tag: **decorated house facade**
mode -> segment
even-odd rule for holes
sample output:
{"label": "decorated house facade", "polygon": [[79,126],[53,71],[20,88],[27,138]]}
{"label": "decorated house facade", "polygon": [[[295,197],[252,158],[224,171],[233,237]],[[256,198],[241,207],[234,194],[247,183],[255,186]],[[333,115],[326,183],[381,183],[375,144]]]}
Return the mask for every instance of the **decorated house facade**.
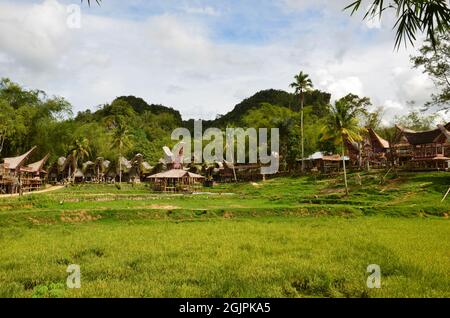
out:
{"label": "decorated house facade", "polygon": [[443,125],[439,125],[435,130],[417,132],[412,130],[406,129],[397,125],[397,132],[394,143],[391,150],[395,158],[396,164],[401,167],[406,167],[414,169],[435,170],[443,169],[447,171],[450,167],[450,123]]}

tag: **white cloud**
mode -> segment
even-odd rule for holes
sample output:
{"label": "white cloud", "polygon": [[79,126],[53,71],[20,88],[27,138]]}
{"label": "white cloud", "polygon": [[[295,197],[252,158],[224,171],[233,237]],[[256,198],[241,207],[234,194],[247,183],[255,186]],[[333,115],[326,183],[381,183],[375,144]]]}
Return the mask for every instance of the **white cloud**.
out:
{"label": "white cloud", "polygon": [[70,42],[70,35],[65,23],[66,19],[66,15],[65,6],[61,5],[55,0],[45,0],[41,5],[12,5],[8,3],[4,3],[0,4],[0,44],[2,51],[10,57],[19,62],[23,66],[41,69],[51,67],[53,63],[68,46]]}
{"label": "white cloud", "polygon": [[374,18],[367,19],[366,22],[366,26],[370,29],[381,29],[382,25],[382,21],[381,19],[377,17],[372,17]]}
{"label": "white cloud", "polygon": [[[179,109],[184,117],[213,118],[230,110],[243,99],[262,89],[274,88],[288,90],[294,74],[303,69],[309,73],[317,88],[330,91],[334,100],[350,92],[371,97],[375,105],[383,105],[397,113],[405,112],[408,101],[413,99],[422,104],[429,96],[430,82],[417,70],[411,70],[408,51],[393,52],[393,32],[388,28],[375,29],[376,37],[367,39],[356,33],[368,28],[359,19],[350,18],[341,11],[344,0],[325,6],[329,1],[303,1],[285,0],[286,8],[300,10],[322,5],[327,11],[323,17],[305,23],[295,18],[273,37],[257,43],[217,39],[214,28],[203,21],[200,16],[214,14],[218,9],[198,6],[186,9],[189,14],[169,13],[154,14],[138,19],[100,17],[84,7],[81,30],[70,30],[66,25],[67,12],[59,0],[45,0],[41,4],[29,5],[6,1],[0,5],[0,76],[6,76],[29,87],[42,89],[51,94],[63,95],[79,110],[112,101],[116,96],[133,94],[142,97],[151,103],[160,103]],[[258,28],[262,28],[267,22],[262,19]]]}
{"label": "white cloud", "polygon": [[220,13],[213,8],[214,7],[207,6],[205,7],[189,7],[185,8],[185,12],[189,13],[190,14],[195,14],[211,16],[220,16]]}
{"label": "white cloud", "polygon": [[364,96],[363,84],[360,79],[356,76],[350,76],[341,78],[337,78],[326,71],[322,70],[319,75],[319,82],[321,87],[325,90],[331,93],[334,101],[345,96],[351,93],[361,96]]}
{"label": "white cloud", "polygon": [[350,2],[347,0],[335,0],[331,1],[327,0],[282,0],[282,3],[289,9],[303,10],[313,8],[320,8],[336,10],[342,10],[349,5]]}
{"label": "white cloud", "polygon": [[384,111],[384,118],[382,122],[382,124],[386,125],[393,124],[394,122],[395,117],[398,116],[403,115],[405,112],[405,105],[404,105],[397,101],[389,100],[385,100],[382,104]]}
{"label": "white cloud", "polygon": [[393,110],[402,111],[404,106],[400,103],[395,101],[390,100],[386,100],[384,103],[384,108],[385,106],[386,110]]}

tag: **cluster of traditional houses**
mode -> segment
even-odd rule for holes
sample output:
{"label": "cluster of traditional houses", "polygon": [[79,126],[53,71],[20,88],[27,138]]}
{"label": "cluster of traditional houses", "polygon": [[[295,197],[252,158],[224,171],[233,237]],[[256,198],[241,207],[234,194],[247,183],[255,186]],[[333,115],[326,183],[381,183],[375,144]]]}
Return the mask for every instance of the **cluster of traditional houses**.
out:
{"label": "cluster of traditional houses", "polygon": [[103,183],[148,181],[152,183],[153,189],[166,192],[191,191],[197,189],[214,181],[223,181],[252,180],[260,177],[260,165],[236,165],[226,162],[217,162],[211,165],[187,165],[183,163],[183,148],[179,148],[179,153],[173,155],[168,148],[164,147],[165,158],[161,159],[157,166],[152,166],[144,160],[143,155],[137,153],[131,161],[122,157],[115,163],[100,157],[93,161],[84,162],[79,168],[77,159],[72,155],[58,158],[56,162],[44,169],[49,155],[47,155],[38,162],[27,164],[28,160],[37,148],[33,148],[24,154],[13,158],[5,158],[0,166],[0,194],[10,194],[27,192],[39,189],[46,184],[83,183]]}
{"label": "cluster of traditional houses", "polygon": [[404,168],[410,170],[450,170],[450,123],[443,125],[438,125],[437,128],[429,131],[414,131],[397,125],[395,134],[390,142],[384,139],[373,129],[369,129],[364,141],[360,143],[351,142],[347,142],[346,145],[348,155],[344,158],[338,155],[326,155],[322,153],[318,153],[314,154],[307,159],[307,167],[311,170],[319,170],[323,172],[328,172],[338,170],[342,164],[343,159],[347,161],[349,166],[362,168],[379,167],[377,168],[393,167]]}
{"label": "cluster of traditional houses", "polygon": [[48,155],[36,162],[28,164],[28,160],[37,147],[34,147],[22,155],[10,158],[5,158],[0,166],[0,194],[10,194],[33,191],[39,189],[45,184],[49,183],[52,184],[70,182],[78,183],[85,182],[112,182],[119,179],[125,182],[135,182],[147,177],[153,172],[153,167],[147,162],[143,160],[143,156],[138,154],[131,161],[121,156],[119,164],[115,166],[109,161],[102,158],[98,158],[94,161],[88,161],[83,163],[81,169],[78,165],[75,158],[71,155],[67,157],[61,157],[53,164],[45,169],[44,167],[50,155]]}
{"label": "cluster of traditional houses", "polygon": [[[35,163],[26,163],[37,147],[34,147],[21,156],[10,158],[5,158],[0,166],[0,194],[28,192],[38,189],[46,183],[83,182],[114,182],[119,181],[128,182],[151,181],[155,190],[166,191],[182,191],[194,189],[202,184],[214,181],[255,180],[261,178],[260,169],[261,165],[237,165],[225,161],[206,166],[183,166],[183,145],[173,155],[168,148],[164,147],[165,158],[160,160],[160,166],[154,167],[147,163],[141,154],[137,154],[130,160],[122,157],[115,164],[101,157],[93,161],[88,161],[78,167],[77,160],[71,154],[67,157],[61,157],[53,164],[44,170],[48,155]],[[368,129],[367,137],[360,143],[346,143],[348,156],[343,158],[339,155],[328,155],[318,152],[306,159],[306,168],[310,171],[330,172],[339,170],[344,159],[350,167],[362,168],[367,167],[390,167],[394,166],[418,170],[450,170],[450,123],[446,125],[440,125],[434,130],[419,132],[414,131],[397,126],[395,136],[391,142],[384,139],[372,129]]]}
{"label": "cluster of traditional houses", "polygon": [[84,162],[80,168],[76,162],[77,161],[71,154],[67,157],[60,157],[49,169],[47,178],[49,183],[59,183],[66,181],[78,183],[85,182],[91,182],[95,183],[110,182],[120,179],[125,182],[136,182],[150,175],[154,168],[147,162],[143,160],[143,155],[137,153],[133,159],[129,160],[124,157],[120,157],[119,162],[116,166],[110,161],[100,157],[93,161]]}

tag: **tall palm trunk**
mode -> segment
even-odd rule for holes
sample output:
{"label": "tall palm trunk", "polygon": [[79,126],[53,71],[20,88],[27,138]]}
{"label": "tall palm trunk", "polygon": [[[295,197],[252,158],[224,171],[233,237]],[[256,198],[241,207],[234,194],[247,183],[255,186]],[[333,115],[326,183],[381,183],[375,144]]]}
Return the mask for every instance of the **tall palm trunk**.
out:
{"label": "tall palm trunk", "polygon": [[233,169],[234,181],[237,183],[238,182],[236,173],[234,163],[233,164]]}
{"label": "tall palm trunk", "polygon": [[75,177],[75,175],[77,168],[78,164],[77,166],[78,159],[74,158],[74,161],[73,166],[71,179],[74,181]]}
{"label": "tall palm trunk", "polygon": [[304,173],[305,167],[304,147],[304,95],[302,91],[301,94],[301,117],[301,151],[302,161],[301,168],[301,172]]}
{"label": "tall palm trunk", "polygon": [[122,179],[122,171],[121,166],[122,168],[121,161],[121,154],[120,152],[119,159],[119,185],[121,185]]}
{"label": "tall palm trunk", "polygon": [[343,163],[344,179],[346,195],[347,197],[349,194],[348,187],[347,174],[346,169],[345,154],[345,150],[344,141],[342,141],[342,159]]}
{"label": "tall palm trunk", "polygon": [[0,154],[1,154],[3,150],[4,144],[6,138],[5,136],[5,132],[2,132],[0,135],[0,141],[1,139],[0,146]]}

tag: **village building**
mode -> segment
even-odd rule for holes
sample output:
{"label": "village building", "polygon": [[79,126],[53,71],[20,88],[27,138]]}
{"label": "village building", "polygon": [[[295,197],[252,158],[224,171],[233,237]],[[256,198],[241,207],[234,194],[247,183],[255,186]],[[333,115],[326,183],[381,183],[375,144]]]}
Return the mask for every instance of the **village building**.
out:
{"label": "village building", "polygon": [[45,176],[46,172],[43,168],[48,158],[48,155],[42,159],[34,163],[26,165],[27,161],[34,151],[35,151],[36,147],[34,147],[27,152],[16,157],[5,158],[0,166],[0,194],[12,194],[32,191],[40,189],[45,182]]}
{"label": "village building", "polygon": [[[314,172],[319,172],[327,174],[328,173],[332,173],[340,171],[343,167],[343,160],[342,156],[337,154],[333,155],[326,154],[322,152],[317,152],[305,159],[305,169]],[[344,158],[347,164],[350,162],[350,157],[346,156]]]}
{"label": "village building", "polygon": [[167,171],[153,175],[148,177],[148,179],[153,185],[153,190],[157,191],[166,192],[192,192],[202,187],[202,184],[205,179],[203,176],[186,171],[182,169],[172,169]]}
{"label": "village building", "polygon": [[386,166],[390,152],[390,143],[386,140],[379,136],[373,129],[369,128],[368,131],[368,136],[365,141],[363,154],[363,160],[369,167],[372,166],[381,167]]}
{"label": "village building", "polygon": [[448,170],[450,166],[450,123],[443,125],[439,125],[437,129],[419,132],[404,128],[397,125],[397,132],[395,140],[391,150],[395,158],[395,161],[398,166],[416,170]]}

